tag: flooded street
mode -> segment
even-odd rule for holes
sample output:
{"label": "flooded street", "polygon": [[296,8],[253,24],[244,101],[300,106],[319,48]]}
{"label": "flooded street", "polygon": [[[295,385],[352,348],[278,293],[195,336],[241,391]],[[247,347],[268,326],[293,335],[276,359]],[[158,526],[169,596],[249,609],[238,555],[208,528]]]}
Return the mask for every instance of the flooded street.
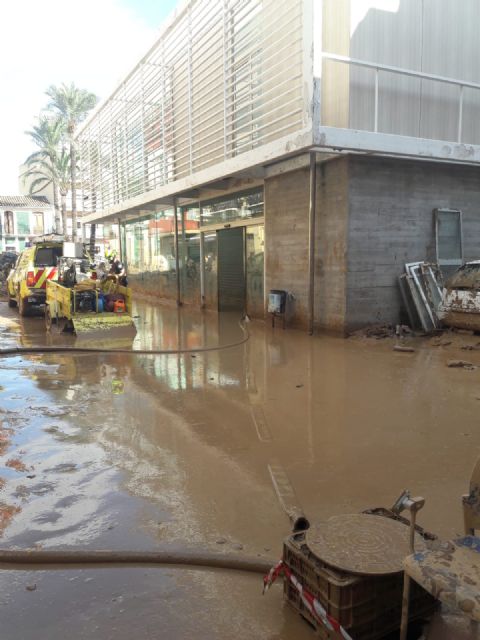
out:
{"label": "flooded street", "polygon": [[[138,332],[132,349],[222,348],[203,352],[157,355],[55,353],[1,357],[0,368],[0,542],[1,548],[196,549],[278,559],[290,524],[282,505],[302,509],[311,521],[379,506],[389,507],[405,487],[427,499],[418,524],[446,539],[463,533],[461,495],[467,492],[471,471],[480,453],[480,369],[447,368],[448,359],[466,359],[480,367],[480,351],[465,351],[460,347],[478,342],[475,336],[457,336],[437,347],[430,339],[413,339],[414,353],[393,352],[394,340],[344,339],[285,331],[255,322],[248,324],[249,340],[231,348],[246,337],[237,317],[137,303],[135,313]],[[105,568],[40,571],[0,571],[1,640],[85,638],[232,638],[311,639],[312,629],[283,604],[280,584],[262,598],[260,575],[226,571],[164,567]],[[42,318],[21,318],[0,301],[0,346],[79,345],[74,336],[46,335]],[[467,627],[455,616],[438,616],[432,638],[468,639]]]}

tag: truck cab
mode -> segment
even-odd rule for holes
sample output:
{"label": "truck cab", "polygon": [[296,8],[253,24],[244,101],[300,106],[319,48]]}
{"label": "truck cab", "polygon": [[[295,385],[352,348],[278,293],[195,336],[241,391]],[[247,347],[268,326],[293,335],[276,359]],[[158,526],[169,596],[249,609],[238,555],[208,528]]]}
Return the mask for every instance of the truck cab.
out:
{"label": "truck cab", "polygon": [[46,296],[46,284],[48,280],[56,281],[58,277],[57,261],[63,254],[63,242],[51,241],[41,241],[23,250],[7,279],[8,302],[11,307],[17,306],[21,316],[26,316],[31,309],[45,304]]}

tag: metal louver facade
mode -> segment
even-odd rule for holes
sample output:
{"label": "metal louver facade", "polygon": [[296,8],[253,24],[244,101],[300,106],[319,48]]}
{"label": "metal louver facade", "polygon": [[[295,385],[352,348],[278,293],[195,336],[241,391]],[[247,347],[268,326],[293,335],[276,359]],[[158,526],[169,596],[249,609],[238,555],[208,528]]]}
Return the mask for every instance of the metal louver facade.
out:
{"label": "metal louver facade", "polygon": [[88,193],[87,208],[90,212],[110,211],[170,184],[297,132],[311,130],[310,112],[306,105],[304,77],[312,77],[311,69],[305,70],[304,45],[305,3],[301,0],[190,0],[177,11],[154,46],[112,95],[100,107],[82,129],[78,137],[83,186]]}

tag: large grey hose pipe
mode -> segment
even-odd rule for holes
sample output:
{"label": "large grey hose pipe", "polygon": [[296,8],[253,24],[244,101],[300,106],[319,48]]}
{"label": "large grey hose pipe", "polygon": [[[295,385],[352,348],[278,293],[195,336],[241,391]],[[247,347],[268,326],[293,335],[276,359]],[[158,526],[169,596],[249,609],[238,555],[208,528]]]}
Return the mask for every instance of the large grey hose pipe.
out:
{"label": "large grey hose pipe", "polygon": [[245,336],[237,342],[207,347],[187,348],[181,348],[168,350],[158,349],[154,350],[144,349],[124,349],[126,348],[115,349],[96,347],[64,346],[49,346],[9,347],[0,349],[0,356],[5,356],[40,353],[116,353],[135,355],[161,355],[191,353],[199,353],[215,351],[236,347],[244,344],[248,341],[250,337],[249,333],[241,322],[240,326]]}
{"label": "large grey hose pipe", "polygon": [[114,349],[95,347],[57,346],[12,347],[0,349],[0,356],[20,355],[24,354],[47,353],[70,353],[74,352],[81,353],[118,353],[134,355],[161,355],[191,353],[197,353],[221,350],[243,345],[250,338],[247,336],[240,341],[234,343],[209,347],[183,348],[168,350],[120,349]]}
{"label": "large grey hose pipe", "polygon": [[0,549],[0,569],[27,570],[38,570],[70,568],[75,565],[95,567],[108,565],[121,566],[128,565],[132,566],[145,564],[154,565],[170,565],[232,570],[266,574],[275,563],[275,560],[264,558],[212,552],[207,550],[195,551],[190,550],[176,551],[150,551],[74,550],[21,549]]}

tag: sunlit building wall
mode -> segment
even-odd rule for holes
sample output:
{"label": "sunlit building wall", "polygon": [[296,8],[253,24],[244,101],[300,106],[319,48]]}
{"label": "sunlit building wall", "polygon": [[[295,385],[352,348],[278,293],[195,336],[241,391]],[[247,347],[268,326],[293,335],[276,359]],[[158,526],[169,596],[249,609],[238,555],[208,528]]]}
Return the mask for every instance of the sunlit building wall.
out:
{"label": "sunlit building wall", "polygon": [[[438,259],[434,211],[439,208],[454,211],[453,221],[463,219],[463,227],[451,228],[456,239],[465,234],[463,259],[475,258],[480,232],[475,218],[480,202],[476,170],[480,159],[480,71],[475,62],[480,56],[480,42],[474,30],[480,19],[480,6],[476,0],[241,0],[185,0],[165,23],[155,44],[83,126],[78,136],[87,221],[116,224],[132,284],[138,292],[221,310],[226,287],[237,288],[248,313],[263,317],[270,288],[291,292],[289,322],[304,327],[313,314],[317,325],[342,331],[372,321],[398,321],[402,311],[397,279],[407,261]],[[244,252],[228,265],[228,255],[241,245]],[[317,165],[317,178],[312,180],[311,157]],[[316,221],[315,242],[311,245],[312,221]],[[315,192],[316,210],[309,208]]]}

